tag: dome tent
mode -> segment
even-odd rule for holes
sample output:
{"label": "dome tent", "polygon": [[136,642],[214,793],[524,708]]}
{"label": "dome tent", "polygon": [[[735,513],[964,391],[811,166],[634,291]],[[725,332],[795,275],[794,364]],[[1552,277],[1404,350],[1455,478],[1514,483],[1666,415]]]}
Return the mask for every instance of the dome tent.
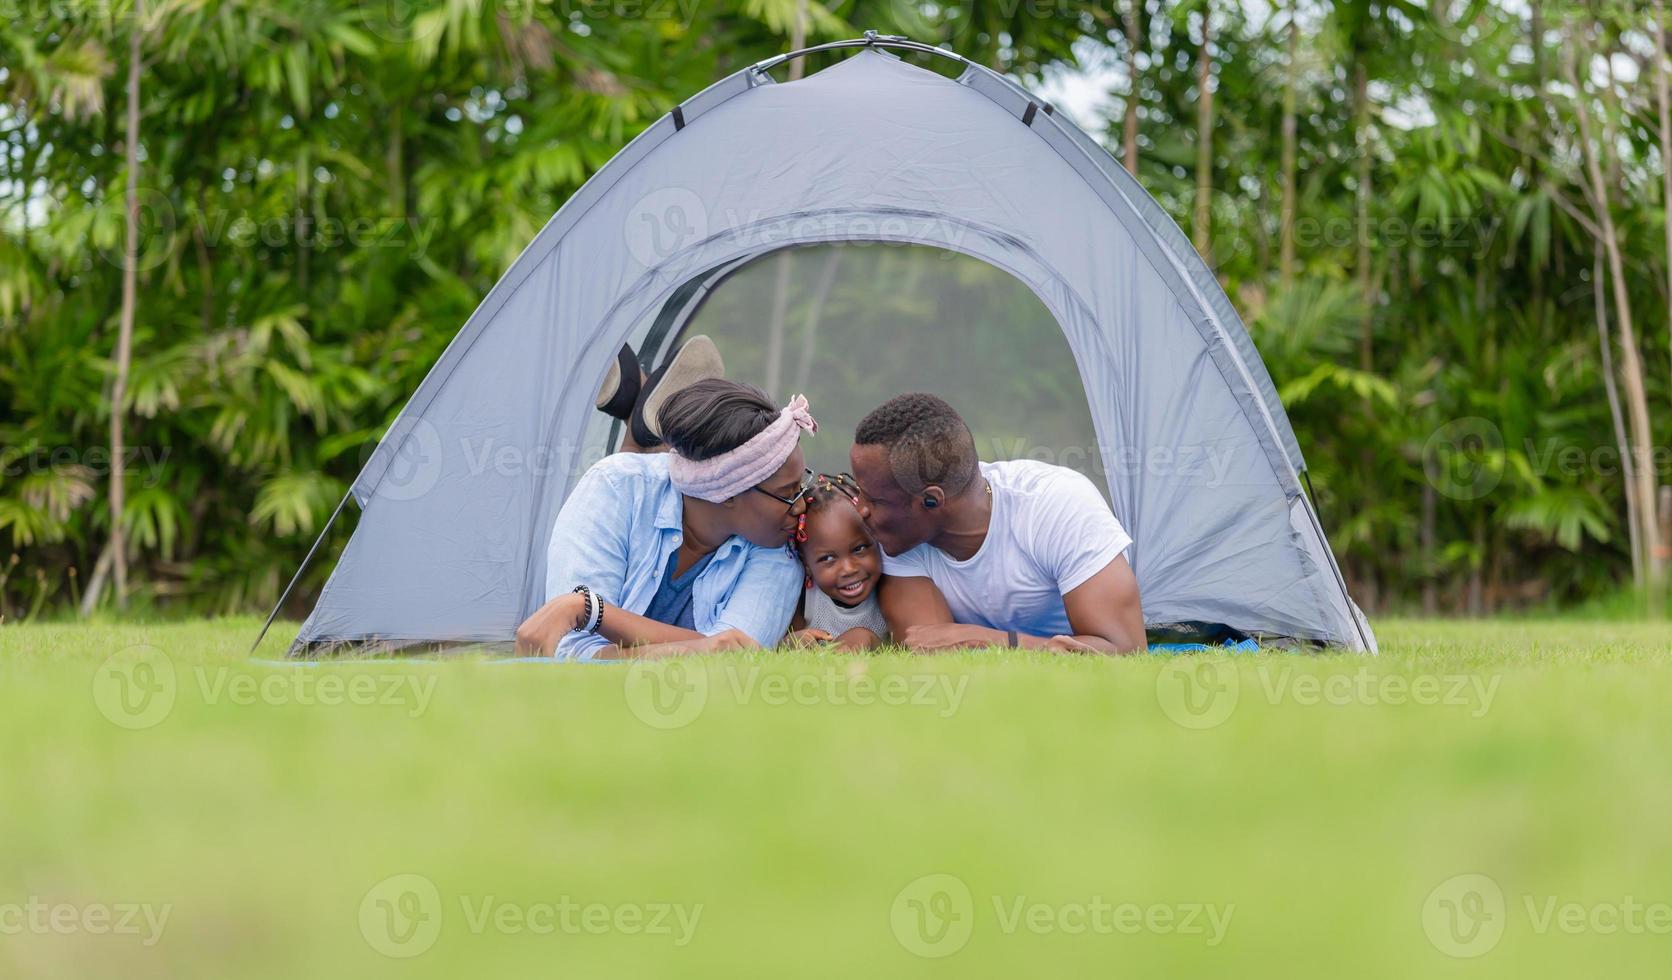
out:
{"label": "dome tent", "polygon": [[[941,48],[871,35],[762,61],[708,87],[647,128],[571,197],[531,242],[460,330],[369,458],[332,518],[353,498],[361,519],[291,651],[346,643],[503,642],[544,599],[547,540],[557,511],[591,459],[585,441],[597,388],[622,343],[635,340],[647,360],[668,346],[708,293],[732,269],[782,249],[842,242],[905,242],[959,252],[1004,271],[1030,288],[1062,328],[1084,386],[1114,511],[1135,539],[1129,552],[1148,624],[1203,623],[1374,652],[1374,635],[1351,599],[1300,480],[1306,464],[1268,373],[1228,298],[1178,227],[1104,149],[1018,84]],[[777,83],[768,70],[789,58],[847,46],[859,53],[798,81]],[[918,51],[957,61],[962,72],[953,78],[906,63],[888,49]],[[1215,453],[1213,472],[1189,463],[1193,450]]]}

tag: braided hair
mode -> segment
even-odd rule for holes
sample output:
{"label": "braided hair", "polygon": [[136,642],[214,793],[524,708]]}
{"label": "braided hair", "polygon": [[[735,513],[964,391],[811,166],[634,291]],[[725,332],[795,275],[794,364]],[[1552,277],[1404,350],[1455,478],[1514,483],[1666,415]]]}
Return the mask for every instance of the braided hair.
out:
{"label": "braided hair", "polygon": [[803,497],[807,507],[798,519],[796,529],[790,546],[800,558],[800,547],[807,539],[806,525],[808,516],[829,506],[840,500],[845,500],[857,509],[861,492],[856,480],[849,473],[832,474],[820,474],[816,476],[812,486]]}

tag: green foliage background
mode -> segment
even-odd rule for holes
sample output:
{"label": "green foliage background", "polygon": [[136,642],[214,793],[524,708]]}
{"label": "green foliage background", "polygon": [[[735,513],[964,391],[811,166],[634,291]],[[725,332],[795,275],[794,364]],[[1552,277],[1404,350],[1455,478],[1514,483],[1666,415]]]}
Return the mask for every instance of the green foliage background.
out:
{"label": "green foliage background", "polygon": [[[23,619],[74,604],[108,534],[106,446],[123,243],[123,80],[131,32],[143,31],[141,194],[145,218],[133,373],[125,405],[132,445],[124,526],[138,603],[214,612],[258,610],[273,601],[379,434],[486,291],[555,209],[640,129],[709,81],[788,48],[796,0],[365,0],[6,0],[0,47],[0,616]],[[1289,3],[1145,0],[1137,92],[1114,71],[1110,115],[1093,127],[1119,153],[1125,99],[1140,103],[1139,178],[1186,228],[1195,201],[1199,17],[1210,10],[1215,97],[1211,262],[1248,322],[1289,407],[1321,496],[1322,514],[1357,594],[1366,605],[1468,610],[1602,595],[1631,578],[1615,437],[1603,389],[1593,295],[1594,243],[1577,217],[1595,213],[1582,188],[1573,96],[1558,68],[1583,39],[1590,111],[1616,151],[1610,189],[1661,447],[1672,424],[1662,187],[1645,1],[1544,4],[1538,33],[1523,2],[1348,0],[1299,2],[1297,270],[1289,283],[1278,272],[1282,123]],[[808,2],[809,44],[877,28],[946,44],[1033,85],[1066,69],[1118,67],[1125,54],[1124,2]],[[1483,495],[1448,493],[1446,439],[1464,429],[1488,434],[1467,462],[1492,483]],[[1351,79],[1367,73],[1370,125],[1355,135]],[[1370,155],[1369,222],[1356,220],[1357,165]],[[328,558],[306,578],[298,611],[329,572]],[[1368,246],[1371,291],[1357,281],[1360,237]],[[325,544],[329,556],[347,539],[349,520]]]}

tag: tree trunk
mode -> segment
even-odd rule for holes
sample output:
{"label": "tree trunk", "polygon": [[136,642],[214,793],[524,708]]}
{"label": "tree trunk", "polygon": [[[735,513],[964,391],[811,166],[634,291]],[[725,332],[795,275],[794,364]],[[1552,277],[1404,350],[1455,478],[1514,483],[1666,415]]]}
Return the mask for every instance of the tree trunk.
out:
{"label": "tree trunk", "polygon": [[389,135],[385,153],[385,164],[392,217],[403,218],[407,215],[406,191],[404,173],[404,106],[398,102],[393,108],[389,122]]}
{"label": "tree trunk", "polygon": [[1474,539],[1475,551],[1472,558],[1467,588],[1466,605],[1467,615],[1472,618],[1478,618],[1483,615],[1485,608],[1485,594],[1484,575],[1486,538],[1484,516],[1476,514]]}
{"label": "tree trunk", "polygon": [[[1619,330],[1621,364],[1632,449],[1636,454],[1635,484],[1643,544],[1648,556],[1645,584],[1657,610],[1664,582],[1658,524],[1653,515],[1653,502],[1656,498],[1652,460],[1653,438],[1648,411],[1644,375],[1634,327],[1618,234],[1612,216],[1608,183],[1604,178],[1605,168],[1593,139],[1593,135],[1585,88],[1580,84],[1570,49],[1566,66],[1569,84],[1574,90],[1585,168],[1592,191],[1608,262]],[[1600,152],[1612,154],[1614,148],[1604,145]]]}
{"label": "tree trunk", "polygon": [[1138,111],[1141,86],[1139,72],[1138,55],[1141,45],[1140,21],[1142,0],[1131,0],[1126,16],[1126,56],[1129,87],[1124,113],[1123,163],[1129,173],[1136,177],[1138,161]]}
{"label": "tree trunk", "polygon": [[1207,259],[1211,245],[1211,213],[1213,177],[1213,141],[1212,134],[1214,118],[1212,84],[1211,31],[1211,4],[1204,4],[1201,16],[1201,45],[1198,61],[1198,104],[1196,182],[1194,207],[1193,240],[1197,252]]}
{"label": "tree trunk", "polygon": [[107,541],[96,561],[80,603],[79,612],[84,619],[96,609],[112,564],[112,556],[116,549],[117,540],[113,538]]}
{"label": "tree trunk", "polygon": [[822,318],[822,312],[840,265],[843,253],[840,248],[831,248],[827,254],[821,274],[808,305],[808,311],[804,324],[802,349],[800,353],[793,391],[803,392],[807,389],[816,355],[818,329]]}
{"label": "tree trunk", "polygon": [[1607,321],[1607,307],[1603,253],[1605,247],[1599,238],[1595,243],[1593,283],[1593,298],[1600,349],[1602,375],[1620,460],[1628,520],[1629,540],[1634,582],[1642,583],[1646,574],[1640,529],[1639,504],[1636,495],[1634,460],[1630,452],[1617,385],[1610,332]]}
{"label": "tree trunk", "polygon": [[[792,252],[786,249],[779,253],[776,260],[774,296],[768,328],[765,380],[766,390],[775,397],[779,396],[782,377],[789,286],[791,270]],[[796,19],[792,24],[789,42],[791,51],[798,50],[805,46],[807,11],[807,0],[798,0]],[[793,82],[803,77],[805,58],[796,58],[789,63],[788,79]]]}
{"label": "tree trunk", "polygon": [[[806,46],[806,29],[808,17],[808,0],[798,0],[795,19],[791,26],[790,48],[793,52]],[[805,58],[796,58],[790,64],[788,70],[788,78],[793,81],[802,78],[804,73]]]}
{"label": "tree trunk", "polygon": [[110,421],[111,464],[109,493],[113,587],[118,608],[125,610],[127,601],[127,569],[123,523],[125,504],[125,449],[124,416],[137,302],[137,267],[139,243],[138,146],[140,135],[140,75],[142,64],[142,30],[136,18],[130,32],[125,145],[126,180],[125,199],[125,244],[120,315]]}
{"label": "tree trunk", "polygon": [[1360,368],[1368,373],[1373,367],[1373,325],[1374,303],[1371,291],[1370,205],[1372,170],[1369,129],[1370,114],[1367,70],[1361,53],[1356,53],[1353,78],[1354,122],[1355,145],[1358,157],[1356,200],[1356,250],[1355,269],[1362,305],[1360,329]]}
{"label": "tree trunk", "polygon": [[1289,8],[1288,43],[1282,126],[1282,190],[1280,246],[1280,281],[1285,290],[1292,285],[1294,277],[1295,255],[1294,227],[1297,210],[1297,129],[1298,75],[1298,0],[1291,0]]}
{"label": "tree trunk", "polygon": [[[1655,45],[1655,80],[1658,109],[1658,131],[1662,176],[1663,204],[1663,225],[1666,243],[1666,268],[1669,324],[1672,324],[1672,97],[1669,92],[1664,0],[1653,0],[1652,22]],[[1672,326],[1669,326],[1669,357],[1672,357]]]}
{"label": "tree trunk", "polygon": [[1435,556],[1437,494],[1432,481],[1424,481],[1422,488],[1420,538],[1422,569],[1422,582],[1421,597],[1422,609],[1425,616],[1434,616],[1438,611],[1437,569]]}

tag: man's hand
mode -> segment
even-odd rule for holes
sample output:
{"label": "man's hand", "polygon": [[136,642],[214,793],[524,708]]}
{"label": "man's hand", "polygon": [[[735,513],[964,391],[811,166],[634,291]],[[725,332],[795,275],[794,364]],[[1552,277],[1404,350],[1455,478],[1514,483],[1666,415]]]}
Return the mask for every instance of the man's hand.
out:
{"label": "man's hand", "polygon": [[905,631],[901,641],[907,648],[915,652],[930,652],[1007,645],[1007,635],[996,630],[978,626],[950,623],[910,626]]}
{"label": "man's hand", "polygon": [[522,656],[552,656],[562,637],[582,625],[580,621],[586,610],[586,598],[575,592],[552,598],[519,626],[516,635],[516,653]]}
{"label": "man's hand", "polygon": [[1065,652],[1086,653],[1103,653],[1108,652],[1077,637],[1066,635],[1057,635],[1049,639],[1045,645],[1049,649]]}

